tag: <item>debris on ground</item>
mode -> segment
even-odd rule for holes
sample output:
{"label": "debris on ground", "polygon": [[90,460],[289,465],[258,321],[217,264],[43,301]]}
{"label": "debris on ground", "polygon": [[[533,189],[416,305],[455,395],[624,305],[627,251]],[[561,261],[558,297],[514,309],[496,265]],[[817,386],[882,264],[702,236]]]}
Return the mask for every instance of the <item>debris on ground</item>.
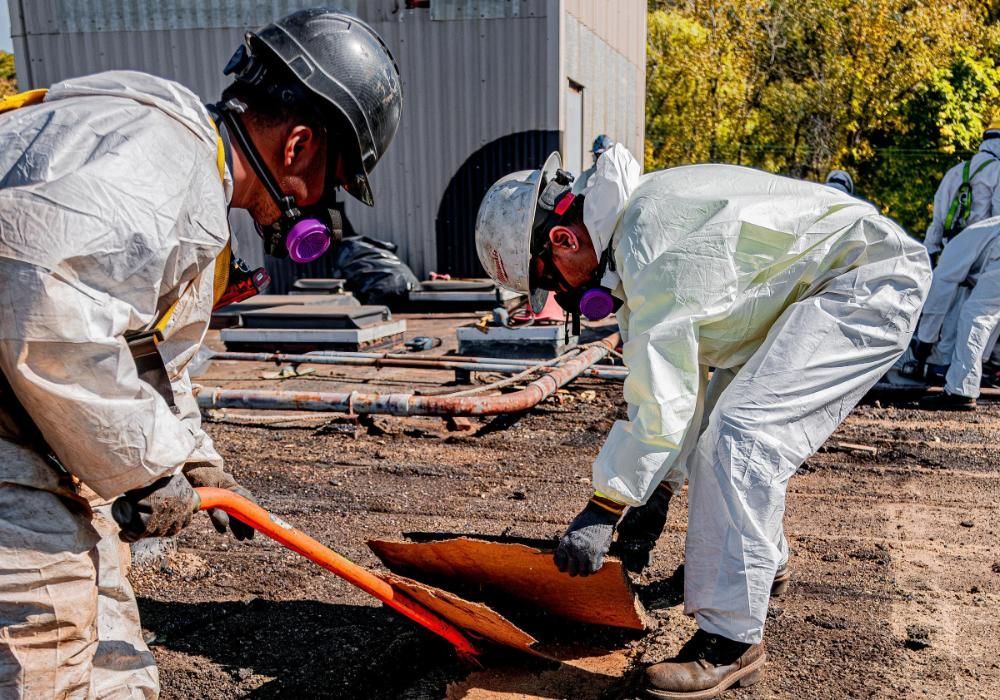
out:
{"label": "debris on ground", "polygon": [[927,627],[915,625],[911,625],[906,628],[907,636],[904,644],[908,649],[915,650],[922,650],[931,646],[931,632]]}

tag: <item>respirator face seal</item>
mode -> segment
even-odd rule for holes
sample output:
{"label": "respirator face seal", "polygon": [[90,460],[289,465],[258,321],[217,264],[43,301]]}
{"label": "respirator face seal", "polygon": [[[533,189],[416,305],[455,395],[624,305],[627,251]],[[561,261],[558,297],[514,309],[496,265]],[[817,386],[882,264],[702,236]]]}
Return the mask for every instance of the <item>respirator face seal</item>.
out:
{"label": "respirator face seal", "polygon": [[272,257],[281,258],[288,257],[297,263],[304,264],[320,258],[333,244],[341,242],[343,229],[340,211],[316,207],[311,208],[295,209],[298,213],[298,217],[290,217],[283,214],[276,222],[268,226],[256,225],[257,231],[264,241],[264,252]]}

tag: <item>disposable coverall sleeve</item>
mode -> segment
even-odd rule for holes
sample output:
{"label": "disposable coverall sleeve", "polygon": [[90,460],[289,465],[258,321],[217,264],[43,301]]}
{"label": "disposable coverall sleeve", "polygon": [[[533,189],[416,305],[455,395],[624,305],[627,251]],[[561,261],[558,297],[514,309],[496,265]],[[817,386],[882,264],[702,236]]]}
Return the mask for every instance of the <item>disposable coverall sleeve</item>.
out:
{"label": "disposable coverall sleeve", "polygon": [[690,429],[696,412],[701,383],[695,320],[682,303],[675,305],[676,295],[670,284],[670,271],[681,261],[668,251],[655,260],[636,269],[622,271],[622,281],[628,300],[628,338],[623,347],[624,362],[630,371],[623,388],[629,411],[629,420],[615,423],[593,466],[593,485],[596,490],[619,502],[631,505],[642,505],[681,455],[685,436]]}
{"label": "disposable coverall sleeve", "polygon": [[73,283],[48,270],[28,263],[0,258],[0,364],[15,393],[55,453],[71,472],[104,498],[110,498],[176,471],[196,448],[196,438],[151,386],[140,380],[123,335],[137,312],[124,301]]}
{"label": "disposable coverall sleeve", "polygon": [[191,462],[204,462],[222,466],[223,462],[212,440],[201,426],[201,413],[194,395],[188,368],[201,348],[204,334],[210,323],[213,297],[213,269],[210,267],[202,272],[187,293],[179,300],[166,331],[166,338],[158,347],[171,379],[171,383],[178,415],[195,440],[195,449],[187,459]]}
{"label": "disposable coverall sleeve", "polygon": [[932,220],[925,234],[924,244],[930,254],[934,254],[941,251],[943,247],[944,221],[948,212],[955,187],[953,185],[954,173],[952,169],[945,174],[935,194],[933,208]]}

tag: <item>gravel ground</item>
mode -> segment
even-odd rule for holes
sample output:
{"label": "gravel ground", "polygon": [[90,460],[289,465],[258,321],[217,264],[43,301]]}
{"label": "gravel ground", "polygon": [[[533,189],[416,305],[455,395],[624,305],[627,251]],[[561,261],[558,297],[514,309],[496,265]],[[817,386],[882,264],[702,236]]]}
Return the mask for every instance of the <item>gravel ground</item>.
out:
{"label": "gravel ground", "polygon": [[[726,694],[732,698],[1000,697],[1000,548],[998,542],[1000,404],[985,404],[974,414],[933,414],[906,407],[861,406],[790,484],[785,524],[792,550],[793,582],[788,594],[772,603],[766,639],[769,663],[762,683]],[[159,566],[132,570],[145,626],[154,634],[164,698],[320,697],[363,698],[634,697],[637,670],[671,654],[695,627],[682,613],[681,590],[686,499],[683,493],[672,504],[668,528],[655,553],[654,565],[637,582],[642,600],[660,624],[646,637],[552,625],[541,631],[567,663],[557,668],[501,652],[491,653],[483,670],[464,668],[444,644],[335,577],[264,538],[245,545],[216,535],[203,516],[180,537],[177,551]],[[613,420],[621,414],[620,386],[582,380],[524,417],[473,421],[473,432],[452,432],[438,419],[379,418],[356,437],[313,422],[300,427],[241,425],[233,414],[207,427],[238,477],[267,508],[359,564],[380,568],[364,541],[415,530],[537,537],[556,537],[590,495],[589,466]],[[878,449],[876,455],[841,445],[853,442]]]}

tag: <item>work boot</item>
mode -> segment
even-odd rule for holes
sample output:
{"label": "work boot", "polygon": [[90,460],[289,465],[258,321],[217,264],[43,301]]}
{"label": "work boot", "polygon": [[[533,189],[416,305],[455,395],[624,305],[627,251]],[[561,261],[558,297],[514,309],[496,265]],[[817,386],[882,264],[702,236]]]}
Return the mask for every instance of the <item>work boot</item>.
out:
{"label": "work boot", "polygon": [[926,383],[931,386],[944,386],[946,383],[946,376],[950,365],[941,365],[928,363],[926,366],[925,379]]}
{"label": "work boot", "polygon": [[653,492],[646,504],[638,507],[630,508],[617,528],[617,541],[612,552],[620,558],[626,570],[636,574],[640,573],[649,565],[651,552],[665,527],[672,492],[670,486],[663,481]]}
{"label": "work boot", "polygon": [[727,689],[736,686],[748,686],[760,680],[766,660],[766,656],[763,643],[752,645],[731,640],[699,629],[674,658],[646,668],[644,689],[646,697],[664,700],[698,700],[714,698]]}
{"label": "work boot", "polygon": [[780,597],[787,592],[790,582],[791,575],[788,563],[780,565],[776,572],[775,577],[772,583],[771,592],[771,597]]}
{"label": "work boot", "polygon": [[983,363],[983,370],[980,385],[981,387],[990,388],[995,388],[1000,387],[1000,365],[991,362]]}
{"label": "work boot", "polygon": [[946,391],[939,394],[926,396],[920,399],[919,405],[920,409],[931,410],[968,411],[976,410],[977,402],[975,398],[949,393]]}

